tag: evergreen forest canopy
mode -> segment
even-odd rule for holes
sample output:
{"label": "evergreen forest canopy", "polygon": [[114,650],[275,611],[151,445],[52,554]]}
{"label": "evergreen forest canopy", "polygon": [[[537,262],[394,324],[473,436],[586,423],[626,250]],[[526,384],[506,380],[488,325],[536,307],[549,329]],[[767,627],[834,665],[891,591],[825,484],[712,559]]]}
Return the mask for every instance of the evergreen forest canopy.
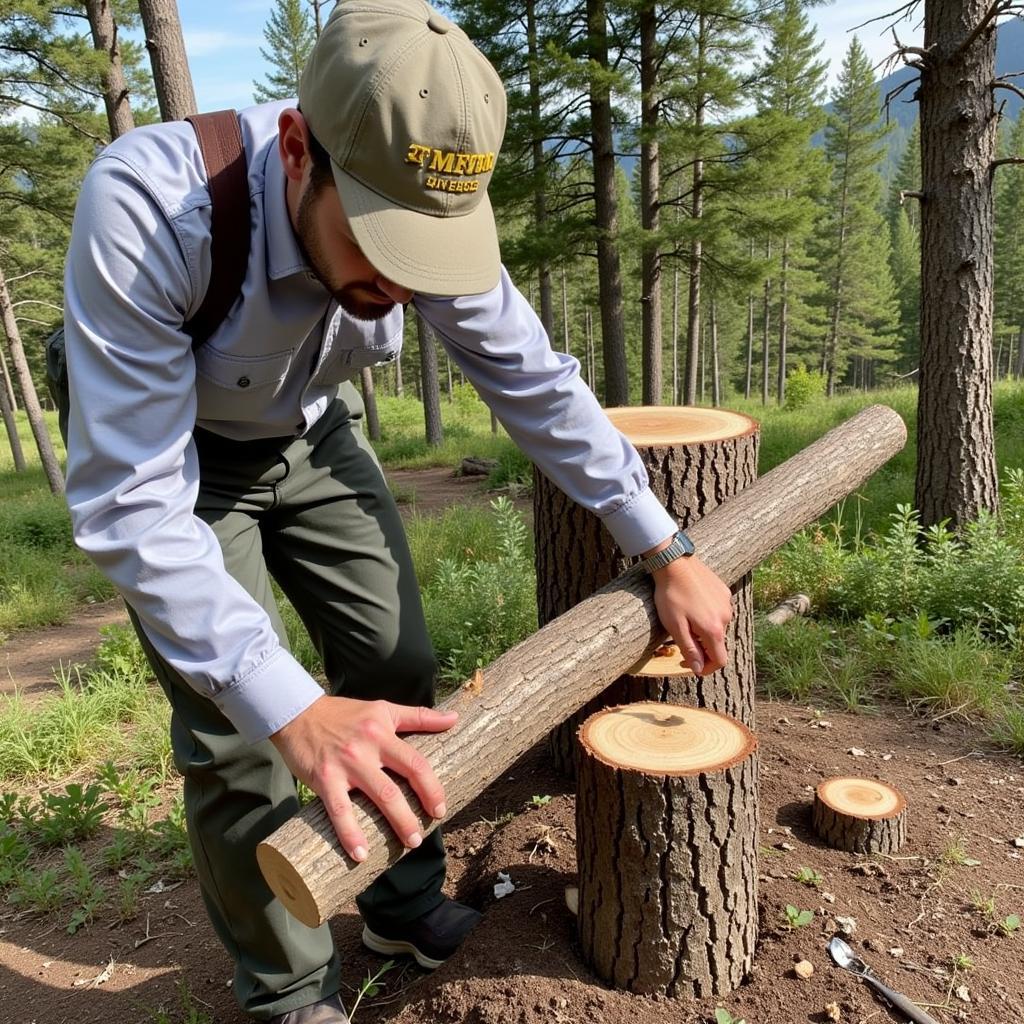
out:
{"label": "evergreen forest canopy", "polygon": [[[545,322],[554,345],[576,354],[596,391],[608,404],[713,401],[746,394],[781,402],[824,387],[828,393],[913,379],[919,362],[920,218],[916,201],[899,197],[920,187],[918,140],[904,93],[886,120],[877,75],[854,34],[831,91],[813,24],[813,5],[794,0],[697,0],[687,4],[546,0],[453,0],[448,8],[500,71],[510,95],[508,131],[491,190],[506,261]],[[22,0],[0,8],[1,296],[5,294],[37,382],[41,377],[41,341],[60,320],[62,263],[78,186],[92,156],[112,135],[104,111],[110,47],[100,47],[88,4]],[[999,374],[1024,370],[1024,238],[1019,227],[1020,168],[1009,166],[998,175],[994,355]],[[276,0],[264,34],[272,72],[255,87],[256,98],[289,95],[326,5]],[[145,49],[122,34],[115,37],[133,124],[158,118]],[[1024,56],[1024,27],[1011,20],[1000,27],[1002,65]],[[1006,108],[1001,127],[1001,155],[1020,154],[1024,132]],[[138,4],[119,0],[110,5],[116,30],[138,25]]]}

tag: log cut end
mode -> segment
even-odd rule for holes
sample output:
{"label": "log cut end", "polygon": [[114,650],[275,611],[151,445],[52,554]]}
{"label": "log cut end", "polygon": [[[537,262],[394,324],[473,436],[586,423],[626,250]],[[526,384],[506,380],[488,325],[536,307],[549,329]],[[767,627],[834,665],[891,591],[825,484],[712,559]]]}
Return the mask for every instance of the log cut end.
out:
{"label": "log cut end", "polygon": [[657,648],[654,654],[638,663],[629,670],[629,675],[641,678],[680,678],[693,676],[692,670],[683,662],[680,648],[674,644],[666,644]]}
{"label": "log cut end", "polygon": [[906,840],[907,801],[899,790],[877,780],[851,777],[835,777],[822,782],[816,789],[812,816],[815,832],[830,846],[850,852],[863,853],[896,853]]}
{"label": "log cut end", "polygon": [[746,415],[726,410],[694,407],[655,406],[651,407],[619,407],[606,409],[606,413],[613,424],[636,447],[674,446],[690,444],[702,444],[758,434],[759,423]]}
{"label": "log cut end", "polygon": [[313,928],[319,927],[326,919],[314,895],[296,864],[270,841],[264,841],[257,845],[257,861],[266,882],[274,894],[292,915],[308,927]]}
{"label": "log cut end", "polygon": [[690,776],[725,770],[745,760],[756,748],[756,739],[753,733],[739,721],[713,711],[654,702],[642,702],[608,709],[591,716],[581,728],[579,740],[585,751],[611,768],[642,772],[649,776]]}

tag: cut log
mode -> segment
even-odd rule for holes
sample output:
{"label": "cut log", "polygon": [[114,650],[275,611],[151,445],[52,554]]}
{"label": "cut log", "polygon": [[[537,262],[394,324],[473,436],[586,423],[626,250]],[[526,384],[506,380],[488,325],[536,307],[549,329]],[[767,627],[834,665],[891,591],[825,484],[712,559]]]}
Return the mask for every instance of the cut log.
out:
{"label": "cut log", "polygon": [[778,604],[766,617],[766,622],[775,625],[783,625],[794,617],[807,615],[811,607],[810,598],[806,595],[798,593],[787,598]]}
{"label": "cut log", "polygon": [[876,780],[850,777],[835,777],[820,783],[815,792],[812,818],[815,833],[831,847],[855,853],[896,853],[905,842],[907,802],[900,790]]}
{"label": "cut log", "polygon": [[489,476],[498,465],[498,461],[494,459],[472,456],[464,457],[460,465],[459,472],[459,476]]}
{"label": "cut log", "polygon": [[[650,579],[635,568],[501,656],[441,706],[460,712],[460,722],[447,733],[410,738],[410,743],[429,760],[444,787],[449,814],[456,814],[498,777],[526,750],[666,639],[654,606]],[[728,582],[740,579],[769,554],[859,486],[906,443],[906,428],[898,415],[884,406],[866,409],[763,477],[693,527],[691,533],[710,567]],[[315,927],[346,905],[404,852],[382,814],[363,794],[353,793],[355,815],[368,840],[369,857],[361,865],[350,861],[341,849],[321,802],[315,799],[259,846],[257,856],[270,888],[303,923]],[[426,832],[434,826],[405,782],[401,787]]]}
{"label": "cut log", "polygon": [[[658,406],[607,409],[608,418],[636,448],[649,477],[651,489],[685,530],[756,479],[759,424],[747,416],[721,409]],[[541,473],[535,473],[534,522],[539,622],[543,626],[623,572],[630,564],[596,516],[574,503]],[[691,697],[701,705],[728,713],[753,728],[755,675],[753,639],[752,591],[749,577],[744,577],[733,586],[733,616],[725,640],[731,659],[723,669],[691,685]],[[556,770],[573,775],[578,724],[599,708],[635,699],[661,699],[656,678],[647,687],[639,678],[620,682],[552,731],[551,748]]]}
{"label": "cut log", "polygon": [[642,702],[597,712],[581,726],[577,756],[577,854],[579,877],[578,929],[583,956],[598,976],[613,986],[638,993],[701,998],[721,995],[737,987],[752,966],[757,933],[757,765],[755,736],[742,723],[717,712],[672,704]]}

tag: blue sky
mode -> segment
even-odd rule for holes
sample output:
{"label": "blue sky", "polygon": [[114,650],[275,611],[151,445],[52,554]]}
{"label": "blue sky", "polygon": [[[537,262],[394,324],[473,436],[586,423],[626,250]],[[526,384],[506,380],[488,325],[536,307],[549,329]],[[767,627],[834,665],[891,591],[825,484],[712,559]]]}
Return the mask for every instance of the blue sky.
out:
{"label": "blue sky", "polygon": [[[177,0],[199,106],[203,110],[246,106],[252,102],[252,82],[263,77],[267,69],[259,51],[264,42],[262,32],[272,6],[272,0]],[[851,36],[849,30],[860,23],[900,6],[900,0],[865,2],[861,0],[842,0],[838,3],[810,11],[822,41],[822,55],[832,63],[831,83],[834,79]],[[857,34],[874,63],[881,62],[892,49],[892,37],[880,34],[886,21],[861,28]],[[919,41],[920,32],[916,25],[904,22],[898,30],[903,43]]]}

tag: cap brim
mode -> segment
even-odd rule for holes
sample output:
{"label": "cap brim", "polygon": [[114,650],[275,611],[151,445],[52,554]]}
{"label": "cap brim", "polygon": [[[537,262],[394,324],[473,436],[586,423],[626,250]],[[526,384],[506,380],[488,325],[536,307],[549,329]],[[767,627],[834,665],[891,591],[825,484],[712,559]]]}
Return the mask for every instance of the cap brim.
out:
{"label": "cap brim", "polygon": [[493,212],[487,195],[483,195],[472,212],[458,216],[440,217],[413,211],[397,206],[344,172],[332,160],[332,168],[344,211],[356,240],[367,259],[381,274],[400,286],[421,293],[444,296],[470,295],[488,291],[497,285],[500,274],[500,254]]}

